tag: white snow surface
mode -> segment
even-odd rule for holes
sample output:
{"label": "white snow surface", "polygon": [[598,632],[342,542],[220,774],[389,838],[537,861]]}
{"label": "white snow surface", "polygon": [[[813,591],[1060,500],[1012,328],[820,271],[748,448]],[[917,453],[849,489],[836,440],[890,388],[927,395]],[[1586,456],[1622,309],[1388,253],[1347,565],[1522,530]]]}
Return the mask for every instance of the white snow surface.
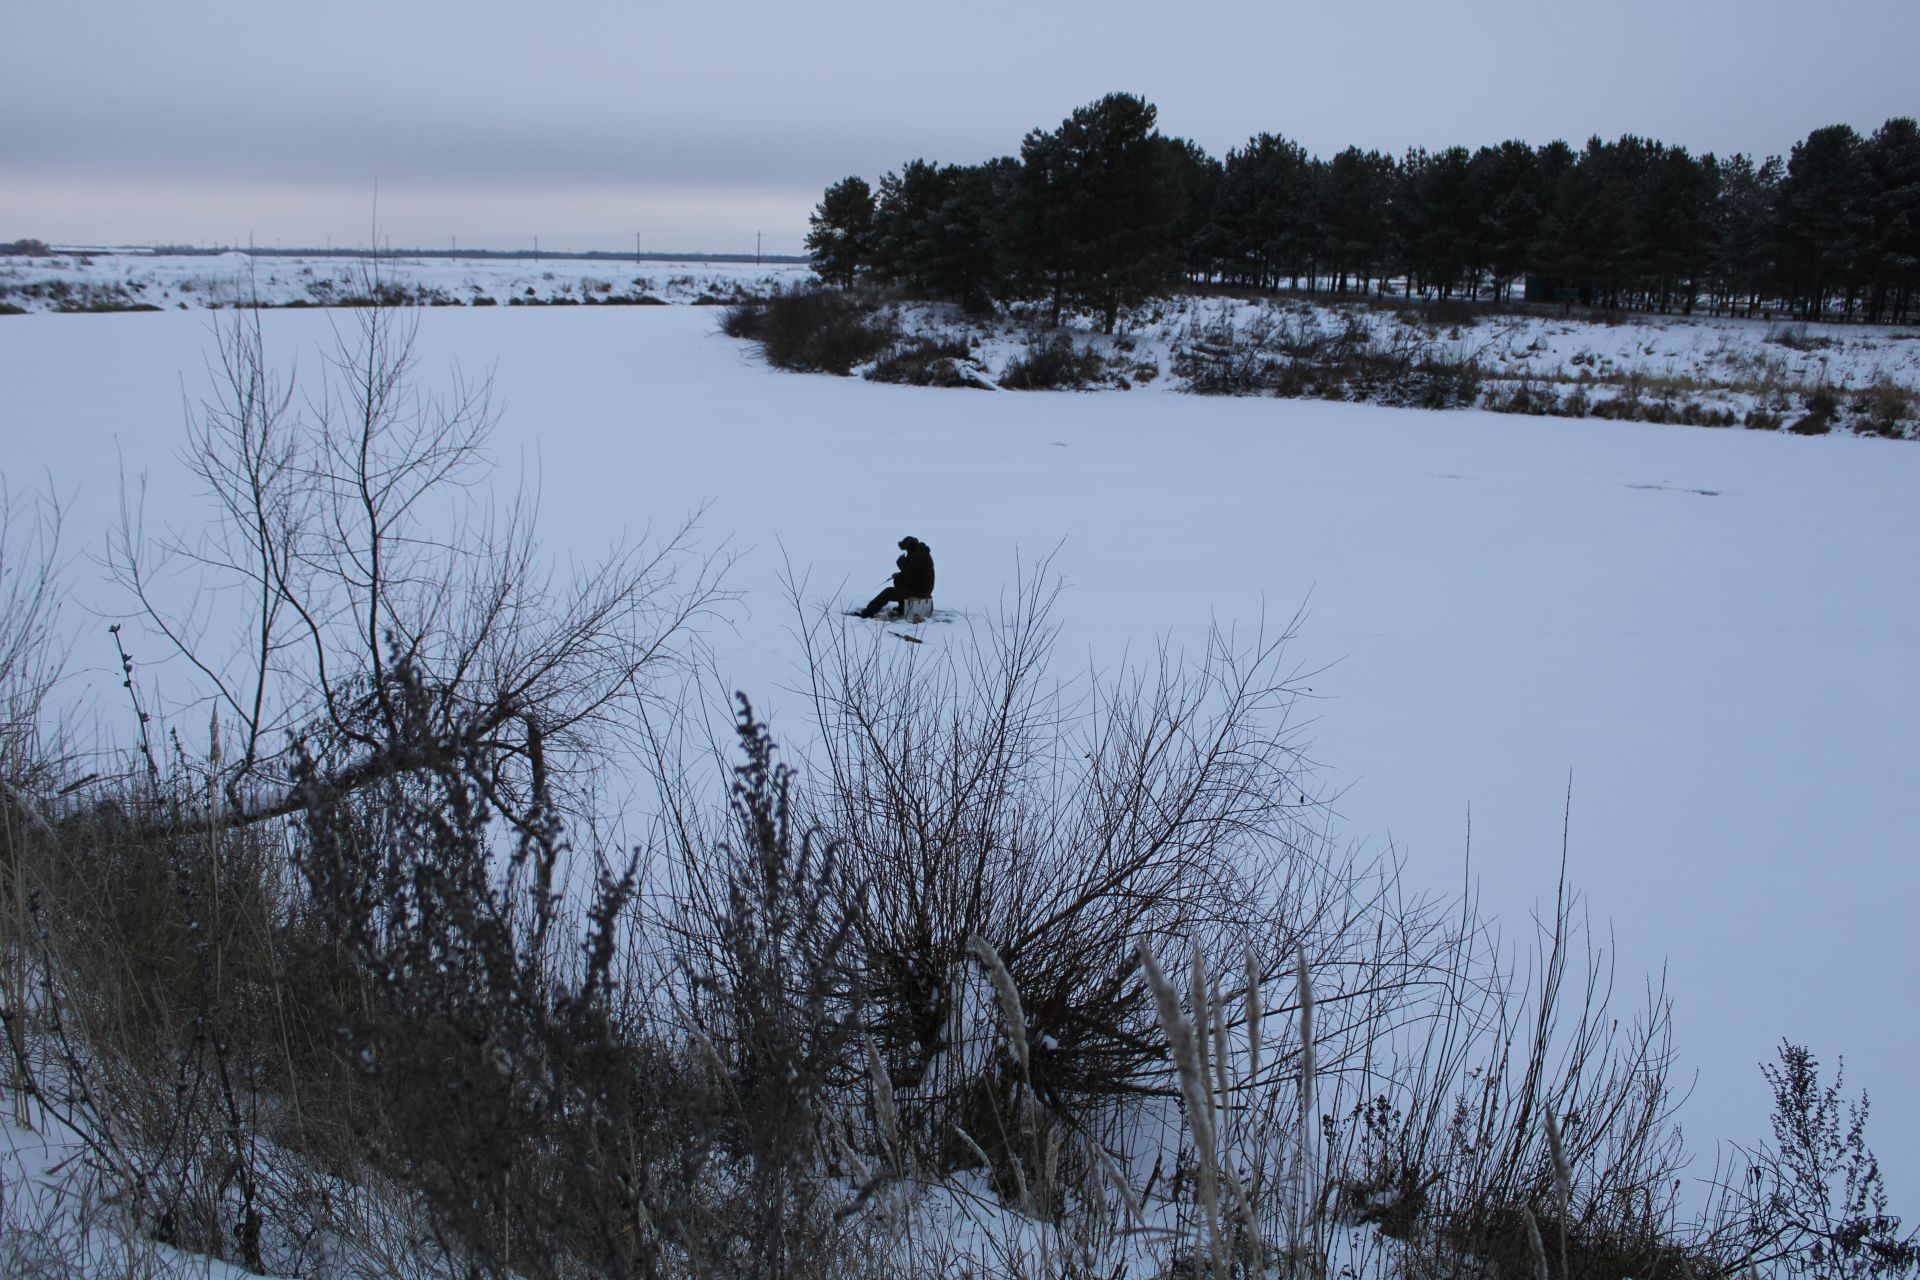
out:
{"label": "white snow surface", "polygon": [[[1460,884],[1471,811],[1472,874],[1513,937],[1526,934],[1530,909],[1551,898],[1571,778],[1570,871],[1617,947],[1623,1016],[1663,967],[1676,1003],[1679,1083],[1699,1079],[1681,1114],[1704,1176],[1716,1141],[1763,1138],[1770,1099],[1757,1069],[1784,1036],[1846,1063],[1848,1088],[1873,1094],[1869,1131],[1900,1213],[1920,1196],[1920,1025],[1911,910],[1920,893],[1920,792],[1911,773],[1920,708],[1920,447],[1902,442],[1247,398],[925,390],[776,372],[715,330],[716,312],[688,307],[431,310],[420,329],[421,379],[431,387],[450,366],[493,369],[505,413],[496,441],[504,476],[523,466],[538,476],[544,546],[587,559],[650,522],[667,525],[703,503],[702,545],[739,554],[727,578],[739,602],[708,634],[724,684],[749,692],[782,740],[805,741],[804,707],[781,575],[790,562],[809,604],[858,604],[884,579],[903,533],[932,545],[941,610],[985,617],[1025,564],[1054,551],[1064,674],[1150,656],[1160,640],[1196,652],[1213,621],[1244,633],[1309,609],[1293,655],[1313,676],[1314,749],[1349,839],[1399,847],[1415,886],[1445,890]],[[121,697],[105,623],[130,611],[95,563],[120,503],[120,473],[145,486],[146,518],[190,528],[208,515],[179,459],[185,402],[206,399],[213,316],[165,313],[0,319],[0,468],[10,489],[49,488],[66,504],[75,700]],[[309,371],[330,331],[324,312],[278,311],[264,317],[271,350]],[[147,665],[165,646],[130,622],[126,636],[147,678],[163,685],[184,673]],[[961,644],[966,627],[933,627],[929,640]]]}
{"label": "white snow surface", "polygon": [[364,292],[368,272],[422,300],[447,305],[470,305],[482,297],[496,304],[600,301],[608,297],[645,297],[664,303],[687,303],[702,299],[731,299],[737,290],[761,291],[812,275],[806,265],[740,262],[551,258],[287,256],[232,252],[196,255],[73,251],[38,257],[0,256],[0,299],[35,313],[99,301],[190,311],[256,299],[266,306],[319,305]]}
{"label": "white snow surface", "polygon": [[[1649,381],[1689,379],[1711,385],[1741,386],[1768,382],[1855,388],[1883,379],[1909,388],[1920,386],[1920,334],[1908,328],[1722,316],[1621,312],[1599,319],[1538,313],[1485,316],[1473,323],[1437,325],[1455,354],[1473,356],[1495,377],[1577,379],[1583,371],[1600,381],[1635,374]],[[1260,300],[1174,300],[1156,306],[1178,321],[1198,332],[1227,323],[1245,331],[1265,309]],[[1350,308],[1376,336],[1421,320],[1418,315],[1391,306]],[[1282,306],[1278,315],[1308,329],[1329,327],[1325,294]]]}
{"label": "white snow surface", "polygon": [[[1585,384],[1596,399],[1609,398],[1631,384],[1640,396],[1721,410],[1777,406],[1778,392],[1825,388],[1842,395],[1882,383],[1912,391],[1920,388],[1920,333],[1911,328],[1740,317],[1623,312],[1605,316],[1556,315],[1537,309],[1527,313],[1476,313],[1462,305],[1458,321],[1436,322],[1403,300],[1281,292],[1253,297],[1183,295],[1156,300],[1124,315],[1113,337],[1085,334],[1083,340],[1147,373],[1134,388],[1186,389],[1173,367],[1173,352],[1200,342],[1268,352],[1328,343],[1348,333],[1381,351],[1409,341],[1448,364],[1473,362],[1490,382],[1547,384],[1563,391]],[[910,305],[897,309],[908,331],[973,335],[981,366],[994,375],[1029,346],[1026,322],[1006,317],[987,321],[969,320],[952,307]],[[1067,319],[1082,330],[1095,326],[1095,316],[1085,312]]]}
{"label": "white snow surface", "polygon": [[[1252,349],[1331,338],[1353,325],[1382,348],[1412,330],[1447,360],[1473,359],[1491,380],[1547,382],[1566,387],[1587,379],[1600,397],[1635,379],[1650,399],[1665,395],[1743,414],[1781,388],[1857,391],[1879,382],[1920,391],[1920,331],[1907,327],[1627,312],[1592,320],[1537,311],[1436,325],[1399,301],[1284,292],[1256,298],[1183,296],[1157,300],[1124,315],[1115,339],[1086,339],[1156,370],[1135,388],[1181,389],[1170,359],[1175,346],[1224,336]],[[365,292],[369,272],[412,298],[442,306],[589,303],[612,301],[713,302],[815,282],[806,264],[602,259],[446,258],[157,253],[73,250],[40,257],[0,256],[0,301],[34,313],[100,304],[194,311],[254,299],[270,307],[322,305]],[[908,331],[970,334],[983,368],[995,375],[1028,345],[1027,320],[971,321],[950,307],[910,305],[893,309]],[[1084,330],[1095,322],[1089,313],[1067,319]]]}
{"label": "white snow surface", "polygon": [[0,1117],[0,1276],[52,1280],[63,1277],[127,1277],[142,1280],[243,1280],[249,1274],[242,1268],[136,1237],[125,1228],[123,1212],[102,1198],[98,1184],[86,1164],[84,1144],[68,1128],[34,1106],[24,1125],[15,1117]]}

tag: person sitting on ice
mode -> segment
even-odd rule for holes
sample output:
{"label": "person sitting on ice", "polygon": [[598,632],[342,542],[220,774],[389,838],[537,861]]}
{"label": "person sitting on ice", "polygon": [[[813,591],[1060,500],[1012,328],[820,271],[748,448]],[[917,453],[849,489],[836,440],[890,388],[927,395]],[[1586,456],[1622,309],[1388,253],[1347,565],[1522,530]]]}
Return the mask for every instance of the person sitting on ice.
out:
{"label": "person sitting on ice", "polygon": [[[888,603],[897,606],[901,615],[918,622],[931,613],[931,600],[935,579],[935,570],[929,546],[912,536],[905,536],[897,544],[903,554],[896,558],[897,571],[892,575],[891,584],[874,597],[856,616],[873,619]],[[912,617],[919,609],[908,602],[925,601],[923,617]]]}

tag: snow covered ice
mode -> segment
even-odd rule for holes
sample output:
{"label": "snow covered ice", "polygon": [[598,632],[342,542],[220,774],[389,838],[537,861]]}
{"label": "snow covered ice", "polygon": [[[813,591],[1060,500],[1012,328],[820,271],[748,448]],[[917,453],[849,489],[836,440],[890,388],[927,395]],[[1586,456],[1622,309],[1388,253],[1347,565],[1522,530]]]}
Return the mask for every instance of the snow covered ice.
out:
{"label": "snow covered ice", "polygon": [[[805,735],[784,575],[796,574],[808,606],[857,607],[883,579],[903,533],[933,544],[942,611],[986,613],[1019,571],[1047,554],[1064,584],[1061,656],[1106,670],[1168,642],[1193,650],[1213,622],[1243,631],[1308,610],[1293,660],[1313,675],[1313,747],[1347,838],[1398,846],[1414,885],[1443,891],[1460,884],[1471,813],[1472,874],[1512,936],[1552,892],[1571,778],[1570,873],[1616,941],[1621,999],[1664,967],[1675,1002],[1679,1084],[1699,1078],[1680,1118],[1706,1164],[1716,1140],[1761,1137],[1770,1103],[1758,1068],[1784,1036],[1846,1061],[1848,1086],[1873,1094],[1872,1132],[1897,1210],[1920,1193],[1920,1102],[1911,1086],[1920,1030],[1910,1008],[1920,969],[1909,918],[1920,889],[1920,792],[1911,777],[1920,714],[1920,445],[1888,441],[1143,392],[987,394],[922,390],[773,372],[716,329],[713,309],[665,307],[431,310],[420,329],[420,381],[432,387],[451,366],[493,370],[504,416],[494,444],[504,477],[523,467],[538,480],[543,546],[587,560],[623,536],[701,508],[704,547],[739,556],[726,580],[739,602],[708,635],[721,684],[746,691],[783,741]],[[119,684],[104,626],[129,608],[96,567],[124,472],[150,523],[190,526],[206,516],[180,460],[184,413],[206,397],[212,315],[167,313],[0,319],[0,450],[9,487],[48,487],[65,503],[75,690],[112,724]],[[330,323],[321,311],[277,311],[264,317],[270,351],[310,369]],[[130,621],[127,641],[160,686],[184,674],[145,664],[165,647]],[[1589,337],[1557,335],[1570,357]],[[921,630],[945,644],[959,626]]]}

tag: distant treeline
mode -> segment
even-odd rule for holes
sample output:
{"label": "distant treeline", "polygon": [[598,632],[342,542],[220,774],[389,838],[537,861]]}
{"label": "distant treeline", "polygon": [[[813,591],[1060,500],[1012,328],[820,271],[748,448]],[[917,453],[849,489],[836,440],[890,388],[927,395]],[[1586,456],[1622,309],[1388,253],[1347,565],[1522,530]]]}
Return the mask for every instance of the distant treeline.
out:
{"label": "distant treeline", "polygon": [[1412,294],[1505,302],[1515,296],[1606,307],[1902,322],[1913,314],[1920,275],[1920,126],[1910,117],[1892,118],[1866,138],[1845,124],[1816,129],[1781,157],[1717,156],[1630,135],[1577,148],[1563,142],[1411,150],[1399,157],[1350,147],[1325,161],[1283,136],[1263,132],[1218,160],[1190,141],[1160,135],[1154,105],[1129,94],[1113,94],[1073,112],[1057,129],[1030,131],[1016,155],[969,166],[912,160],[873,187],[856,176],[830,185],[811,219],[807,247],[820,274],[836,284],[866,277],[981,310],[1014,298],[1093,308],[1111,329],[1120,309],[1186,282],[1349,292],[1401,288]]}

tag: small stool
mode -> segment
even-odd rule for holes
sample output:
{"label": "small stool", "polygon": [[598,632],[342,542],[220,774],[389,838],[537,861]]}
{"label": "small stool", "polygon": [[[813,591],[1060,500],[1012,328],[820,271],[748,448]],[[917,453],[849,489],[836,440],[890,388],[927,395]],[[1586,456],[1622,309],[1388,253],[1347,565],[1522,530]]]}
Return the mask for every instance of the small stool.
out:
{"label": "small stool", "polygon": [[932,618],[934,611],[932,597],[907,597],[902,600],[900,608],[901,620],[915,624],[927,622]]}

